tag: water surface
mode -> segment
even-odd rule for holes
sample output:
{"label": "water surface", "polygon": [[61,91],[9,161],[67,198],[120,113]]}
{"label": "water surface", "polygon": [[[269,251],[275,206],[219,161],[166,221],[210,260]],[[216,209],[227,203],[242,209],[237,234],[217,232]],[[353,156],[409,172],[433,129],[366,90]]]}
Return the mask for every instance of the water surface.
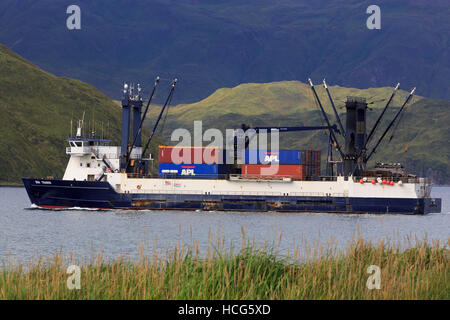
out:
{"label": "water surface", "polygon": [[338,246],[345,246],[358,232],[365,239],[374,241],[378,238],[402,238],[413,235],[421,238],[436,239],[447,241],[450,235],[450,187],[435,187],[432,192],[432,196],[442,198],[443,204],[442,213],[422,216],[394,215],[377,215],[365,214],[361,215],[316,213],[248,213],[224,212],[160,211],[141,211],[119,210],[102,211],[80,210],[63,210],[59,211],[36,209],[30,209],[30,203],[24,188],[0,187],[0,261],[9,255],[24,261],[39,255],[50,255],[61,250],[85,256],[89,256],[101,248],[106,257],[114,258],[124,252],[132,256],[136,256],[139,243],[150,241],[150,248],[144,251],[151,255],[154,240],[157,239],[156,248],[163,249],[177,245],[179,241],[190,245],[192,238],[197,241],[201,250],[210,245],[210,233],[215,240],[220,233],[228,244],[231,240],[238,248],[241,243],[243,227],[246,237],[260,243],[278,241],[281,232],[280,250],[293,249],[294,240],[298,244],[303,240],[324,242],[332,238]]}

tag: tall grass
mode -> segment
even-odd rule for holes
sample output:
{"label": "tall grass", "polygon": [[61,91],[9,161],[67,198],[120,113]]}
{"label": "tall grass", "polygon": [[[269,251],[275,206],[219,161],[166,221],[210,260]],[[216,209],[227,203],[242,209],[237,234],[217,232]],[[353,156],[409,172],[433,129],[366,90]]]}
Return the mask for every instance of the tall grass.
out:
{"label": "tall grass", "polygon": [[[258,246],[244,239],[238,251],[231,245],[226,248],[224,239],[219,238],[210,242],[210,247],[201,254],[195,241],[191,246],[178,245],[162,254],[155,252],[149,256],[144,254],[144,244],[140,244],[138,257],[133,259],[124,254],[114,259],[107,259],[100,253],[84,260],[60,253],[25,264],[15,261],[5,261],[0,272],[0,299],[450,299],[448,253],[450,238],[447,243],[416,241],[413,247],[403,250],[383,240],[378,240],[375,245],[360,238],[353,240],[346,248],[338,250],[330,243],[324,247],[305,241],[290,253],[281,255],[275,245]],[[68,276],[66,267],[73,262],[81,267],[81,290],[69,290],[66,285]],[[369,264],[381,267],[381,288],[370,290],[365,286],[369,275],[366,271]]]}

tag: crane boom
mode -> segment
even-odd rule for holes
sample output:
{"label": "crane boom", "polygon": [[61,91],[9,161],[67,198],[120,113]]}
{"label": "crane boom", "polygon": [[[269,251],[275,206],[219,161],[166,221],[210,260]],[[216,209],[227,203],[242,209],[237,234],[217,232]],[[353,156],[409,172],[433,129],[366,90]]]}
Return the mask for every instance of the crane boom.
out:
{"label": "crane boom", "polygon": [[176,79],[175,78],[170,88],[168,97],[167,98],[156,121],[151,133],[148,139],[145,147],[142,152],[142,156],[144,156],[145,153],[148,148],[156,130],[160,120],[163,114],[165,109],[170,101],[173,95],[176,84],[178,80]]}
{"label": "crane boom", "polygon": [[332,127],[326,114],[326,113],[323,108],[319,98],[313,84],[311,79],[309,77],[308,81],[310,85],[316,100],[317,101],[323,116],[325,120],[334,144],[335,146],[342,158],[344,158],[344,153],[343,153],[336,137],[332,129],[330,128]]}
{"label": "crane boom", "polygon": [[[260,127],[256,127],[252,128],[249,129],[253,129],[258,132],[261,130],[265,130],[269,131],[274,130],[278,130],[281,132],[305,131],[319,130],[323,130],[330,129],[330,127],[326,126],[298,126],[288,127],[268,126],[266,127],[264,126]],[[336,125],[332,125],[331,127],[334,131],[339,132],[339,131]]]}
{"label": "crane boom", "polygon": [[330,93],[327,85],[325,81],[325,79],[323,79],[323,85],[326,90],[327,93],[332,106],[333,110],[335,114],[336,119],[339,125],[341,132],[341,133],[345,138],[346,133],[344,129],[340,118],[338,114],[333,100]]}
{"label": "crane boom", "polygon": [[390,97],[381,113],[376,121],[369,134],[366,140],[365,144],[364,149],[366,148],[368,144],[379,124],[383,116],[392,100],[396,93],[399,88],[400,84],[399,82],[394,89],[394,90]]}
{"label": "crane boom", "polygon": [[411,98],[413,95],[416,89],[417,88],[413,88],[406,99],[401,107],[396,114],[393,119],[385,130],[384,132],[366,159],[366,163],[370,158],[374,153],[375,153],[377,148],[384,138],[387,133],[395,122],[396,120],[403,110],[405,106]]}

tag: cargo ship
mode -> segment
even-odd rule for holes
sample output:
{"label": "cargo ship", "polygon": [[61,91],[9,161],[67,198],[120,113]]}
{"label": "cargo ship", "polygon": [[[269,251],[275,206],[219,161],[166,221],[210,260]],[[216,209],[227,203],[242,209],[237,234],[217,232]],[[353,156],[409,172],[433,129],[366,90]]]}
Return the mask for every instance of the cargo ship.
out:
{"label": "cargo ship", "polygon": [[[334,112],[334,124],[324,109],[312,81],[308,79],[320,113],[326,125],[305,127],[250,127],[244,124],[236,132],[232,147],[214,146],[210,147],[170,146],[160,146],[158,154],[158,170],[152,169],[153,157],[145,156],[166,107],[171,101],[177,80],[172,83],[167,97],[145,145],[142,142],[142,127],[159,81],[157,77],[145,110],[139,86],[124,84],[122,106],[122,140],[120,146],[113,146],[111,140],[86,133],[80,119],[75,135],[68,138],[66,152],[70,157],[62,179],[46,178],[23,178],[23,182],[32,204],[42,208],[58,209],[71,208],[122,209],[237,211],[260,211],[401,214],[425,214],[441,211],[441,199],[430,197],[432,183],[427,179],[406,173],[402,165],[398,163],[378,163],[372,168],[367,168],[367,163],[387,133],[399,120],[399,116],[414,93],[413,89],[386,129],[370,151],[369,145],[391,101],[398,89],[397,85],[370,132],[366,131],[366,112],[368,104],[364,98],[348,97],[346,103],[345,129],[324,79],[323,84]],[[324,160],[318,150],[252,149],[249,142],[250,130],[253,135],[265,131],[278,133],[298,131],[325,130],[329,138],[328,151]],[[236,148],[238,137],[244,133],[244,150]],[[324,171],[320,166],[325,162]]]}

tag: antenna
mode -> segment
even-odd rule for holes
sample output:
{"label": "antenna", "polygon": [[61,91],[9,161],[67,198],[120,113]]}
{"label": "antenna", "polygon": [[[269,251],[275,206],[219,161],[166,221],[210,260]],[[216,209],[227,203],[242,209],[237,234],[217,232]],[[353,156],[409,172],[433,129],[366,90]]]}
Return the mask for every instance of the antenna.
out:
{"label": "antenna", "polygon": [[93,119],[92,120],[93,124],[92,125],[92,137],[94,137],[95,133],[95,111],[94,106],[92,110],[92,115]]}
{"label": "antenna", "polygon": [[84,125],[84,121],[85,111],[83,111],[83,115],[81,120],[78,120],[78,124],[76,137],[78,137],[78,138],[82,136],[82,130]]}
{"label": "antenna", "polygon": [[70,137],[74,136],[73,135],[73,109],[72,112],[70,124]]}

